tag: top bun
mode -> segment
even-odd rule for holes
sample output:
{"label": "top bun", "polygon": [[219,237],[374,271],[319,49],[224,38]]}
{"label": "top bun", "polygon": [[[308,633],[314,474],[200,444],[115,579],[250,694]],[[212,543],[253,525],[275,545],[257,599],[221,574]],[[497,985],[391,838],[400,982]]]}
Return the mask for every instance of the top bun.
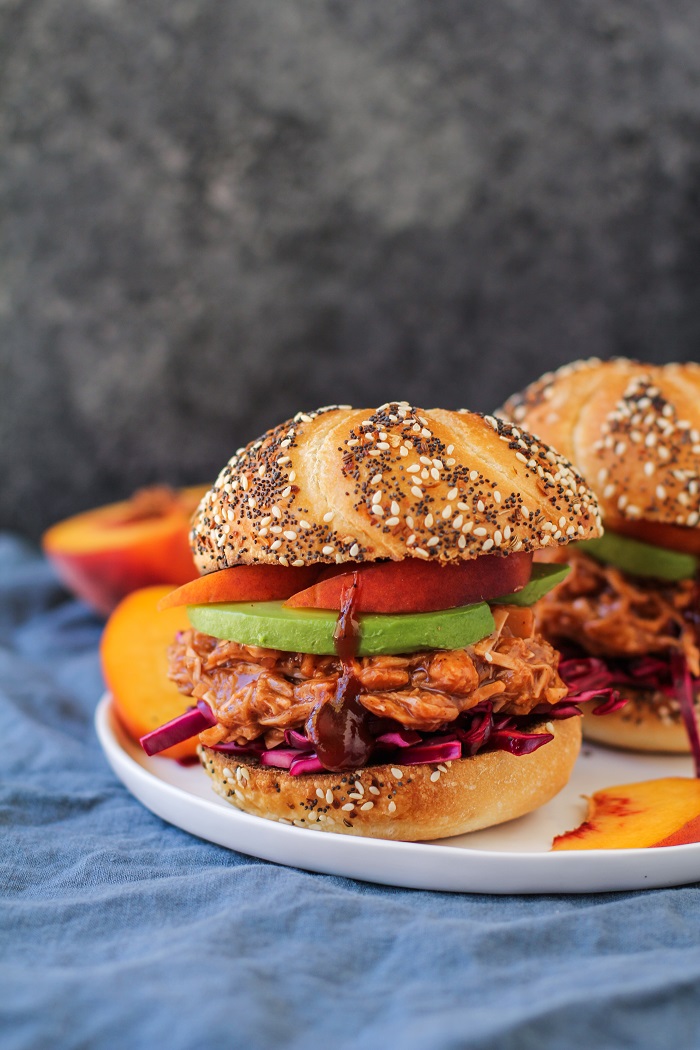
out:
{"label": "top bun", "polygon": [[507,401],[502,410],[503,415],[550,441],[579,468],[597,493],[604,519],[610,523],[643,521],[695,528],[700,520],[700,364],[690,363],[655,366],[621,358],[603,362],[597,359],[575,362],[547,374]]}
{"label": "top bun", "polygon": [[261,563],[291,565],[372,561],[379,559],[430,558],[440,562],[472,558],[489,551],[507,554],[599,535],[599,506],[579,475],[565,459],[518,428],[495,418],[466,411],[423,410],[395,401],[375,410],[333,406],[297,415],[237,452],[201,503],[193,521],[191,539],[194,558],[201,574],[237,564]]}

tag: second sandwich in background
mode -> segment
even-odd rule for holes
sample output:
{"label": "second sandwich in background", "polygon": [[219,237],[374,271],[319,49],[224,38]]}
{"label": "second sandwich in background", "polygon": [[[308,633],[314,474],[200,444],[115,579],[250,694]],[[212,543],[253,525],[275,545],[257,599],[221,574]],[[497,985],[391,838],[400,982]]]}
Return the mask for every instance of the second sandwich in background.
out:
{"label": "second sandwich in background", "polygon": [[605,719],[587,720],[584,732],[591,738],[629,749],[688,752],[690,735],[696,733],[692,710],[700,705],[699,609],[697,576],[700,557],[700,366],[693,363],[654,366],[624,359],[592,360],[576,362],[546,375],[506,402],[500,413],[551,443],[577,466],[599,498],[606,535],[578,545],[567,556],[573,571],[539,606],[539,629],[569,657],[560,665],[564,678],[579,690],[613,686],[621,690],[630,703]]}

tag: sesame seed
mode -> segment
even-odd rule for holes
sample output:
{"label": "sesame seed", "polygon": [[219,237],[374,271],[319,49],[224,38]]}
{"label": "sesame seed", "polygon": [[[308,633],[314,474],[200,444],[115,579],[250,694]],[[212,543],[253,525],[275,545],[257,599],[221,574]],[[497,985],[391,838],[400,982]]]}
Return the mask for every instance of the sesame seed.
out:
{"label": "sesame seed", "polygon": [[330,788],[326,790],[325,797],[326,800],[330,805],[333,801],[333,794]]}
{"label": "sesame seed", "polygon": [[306,530],[310,529],[311,527],[310,523],[304,519],[300,519],[299,523],[300,527]]}
{"label": "sesame seed", "polygon": [[483,527],[478,527],[473,529],[474,536],[479,537],[483,537],[487,536],[487,529]]}
{"label": "sesame seed", "polygon": [[280,509],[277,505],[273,505],[271,509],[272,515],[278,519],[281,519],[282,513]]}
{"label": "sesame seed", "polygon": [[385,520],[387,521],[384,523],[388,526],[393,527],[399,523],[399,517],[393,516]]}
{"label": "sesame seed", "polygon": [[396,501],[392,501],[390,508],[392,515],[398,515],[400,511],[399,505]]}
{"label": "sesame seed", "polygon": [[413,486],[410,491],[417,498],[422,498],[423,494],[422,490],[417,486]]}
{"label": "sesame seed", "polygon": [[388,811],[393,813],[396,809],[396,805],[394,801],[390,800],[388,804]]}
{"label": "sesame seed", "polygon": [[447,520],[451,517],[452,513],[452,508],[449,504],[442,510],[442,517]]}
{"label": "sesame seed", "polygon": [[384,517],[384,511],[382,507],[376,504],[371,507],[371,513],[372,513],[380,517]]}
{"label": "sesame seed", "polygon": [[373,505],[381,503],[382,494],[381,490],[374,493],[371,501]]}
{"label": "sesame seed", "polygon": [[477,501],[477,510],[482,513],[485,511],[485,505],[484,503],[481,499]]}
{"label": "sesame seed", "polygon": [[438,469],[434,467],[432,467],[430,471],[430,476],[435,480],[439,480],[440,478],[440,473]]}
{"label": "sesame seed", "polygon": [[282,545],[282,541],[279,539],[275,539],[271,545],[270,549],[274,551],[279,549]]}
{"label": "sesame seed", "polygon": [[391,770],[392,775],[397,779],[402,779],[403,775],[403,771],[395,767],[392,767]]}
{"label": "sesame seed", "polygon": [[363,811],[368,811],[374,807],[374,802],[368,800],[361,805],[360,808]]}
{"label": "sesame seed", "polygon": [[335,548],[331,545],[325,545],[322,549],[322,553],[325,555],[329,555],[333,553]]}
{"label": "sesame seed", "polygon": [[291,541],[295,539],[297,535],[295,531],[290,529],[291,530],[285,530],[283,534],[285,538]]}
{"label": "sesame seed", "polygon": [[427,542],[426,546],[431,547],[436,546],[440,541],[439,536],[432,536]]}
{"label": "sesame seed", "polygon": [[496,530],[493,539],[496,546],[500,546],[503,538],[502,534],[500,530]]}
{"label": "sesame seed", "polygon": [[479,476],[478,471],[474,470],[471,470],[469,476],[470,480],[475,481],[477,480]]}
{"label": "sesame seed", "polygon": [[354,543],[350,549],[349,553],[352,558],[357,557],[360,549],[358,544]]}
{"label": "sesame seed", "polygon": [[370,793],[377,796],[380,795],[380,789],[373,785],[372,784],[369,788]]}
{"label": "sesame seed", "polygon": [[659,500],[664,500],[666,497],[666,490],[663,485],[658,484],[656,488],[656,495]]}
{"label": "sesame seed", "polygon": [[502,498],[499,490],[494,490],[493,495],[494,499],[497,504],[500,504]]}
{"label": "sesame seed", "polygon": [[330,510],[323,515],[323,521],[325,522],[329,522],[333,519],[335,511]]}
{"label": "sesame seed", "polygon": [[289,472],[288,479],[290,482],[294,482],[296,479],[296,472],[292,470],[292,471]]}
{"label": "sesame seed", "polygon": [[371,479],[370,484],[377,484],[382,481],[383,474],[379,473],[378,473]]}
{"label": "sesame seed", "polygon": [[431,528],[434,522],[433,515],[430,513],[425,516],[425,524],[426,528]]}
{"label": "sesame seed", "polygon": [[342,805],[341,809],[348,812],[353,810],[355,808],[353,803],[347,803],[343,805]]}
{"label": "sesame seed", "polygon": [[420,468],[419,464],[410,464],[406,469],[408,474],[409,473],[416,473],[420,471]]}
{"label": "sesame seed", "polygon": [[647,461],[644,465],[644,472],[648,477],[652,476],[655,470],[655,464],[651,461]]}
{"label": "sesame seed", "polygon": [[357,800],[361,800],[363,797],[363,795],[357,792],[349,792],[348,797]]}
{"label": "sesame seed", "polygon": [[361,781],[357,780],[353,785],[356,791],[357,791],[362,795],[364,795],[364,787]]}
{"label": "sesame seed", "polygon": [[316,790],[316,794],[318,798],[323,799],[324,797],[324,793],[322,789],[321,788],[317,788]]}
{"label": "sesame seed", "polygon": [[482,550],[487,551],[491,549],[494,545],[494,541],[492,538],[488,538],[483,542],[482,546]]}
{"label": "sesame seed", "polygon": [[439,780],[440,776],[441,775],[439,770],[436,770],[431,773],[430,777],[430,781],[432,782],[436,782]]}

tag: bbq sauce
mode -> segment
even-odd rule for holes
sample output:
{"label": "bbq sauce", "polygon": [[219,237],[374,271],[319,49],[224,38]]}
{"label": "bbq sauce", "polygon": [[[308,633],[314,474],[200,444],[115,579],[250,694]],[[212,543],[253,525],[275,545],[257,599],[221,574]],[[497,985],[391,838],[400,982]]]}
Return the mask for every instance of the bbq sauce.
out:
{"label": "bbq sauce", "polygon": [[358,768],[367,763],[373,747],[373,737],[369,730],[369,714],[357,699],[362,687],[354,672],[354,661],[357,656],[359,640],[359,626],[355,613],[359,588],[359,576],[356,572],[352,574],[352,581],[344,590],[334,636],[335,649],[342,665],[343,673],[339,679],[335,695],[331,700],[322,701],[314,707],[306,723],[307,735],[314,745],[319,759],[328,770],[339,771]]}

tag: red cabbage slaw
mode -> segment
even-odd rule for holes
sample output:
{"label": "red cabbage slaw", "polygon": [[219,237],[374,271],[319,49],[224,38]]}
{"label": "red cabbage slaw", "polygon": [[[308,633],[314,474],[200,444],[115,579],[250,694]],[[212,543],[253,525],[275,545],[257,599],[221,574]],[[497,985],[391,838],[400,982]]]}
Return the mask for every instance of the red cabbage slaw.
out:
{"label": "red cabbage slaw", "polygon": [[577,704],[597,696],[607,696],[607,700],[593,711],[597,714],[606,714],[621,707],[627,701],[620,698],[619,687],[643,688],[656,690],[678,701],[694,763],[696,777],[700,777],[700,734],[695,707],[694,697],[700,690],[700,679],[692,677],[685,655],[680,652],[671,652],[667,658],[653,656],[605,661],[594,657],[583,657],[563,660],[559,667],[559,674],[572,691],[568,700]]}
{"label": "red cabbage slaw", "polygon": [[[517,756],[528,755],[553,739],[552,732],[532,731],[533,724],[581,715],[579,707],[568,700],[552,705],[540,704],[528,716],[516,716],[494,713],[492,702],[486,701],[461,714],[455,722],[437,732],[421,732],[404,728],[387,720],[375,720],[375,741],[372,753],[372,762],[378,764],[394,761],[403,765],[414,765],[445,762],[474,755],[479,752],[502,750]],[[286,730],[283,743],[273,748],[266,748],[262,738],[245,744],[225,743],[214,745],[210,749],[222,753],[257,759],[261,764],[287,770],[293,775],[325,771],[305,733],[298,729]],[[149,755],[196,735],[217,721],[205,702],[199,700],[198,705],[165,725],[141,738],[142,745]]]}

